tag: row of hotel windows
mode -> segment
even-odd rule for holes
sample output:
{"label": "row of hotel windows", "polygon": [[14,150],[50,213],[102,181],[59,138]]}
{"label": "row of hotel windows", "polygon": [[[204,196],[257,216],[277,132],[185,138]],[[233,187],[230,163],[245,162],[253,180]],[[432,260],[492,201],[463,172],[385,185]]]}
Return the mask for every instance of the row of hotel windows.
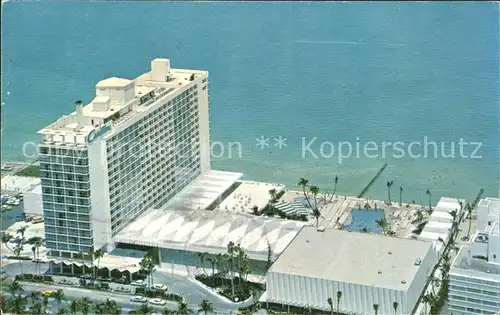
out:
{"label": "row of hotel windows", "polygon": [[492,311],[480,310],[475,308],[458,306],[459,305],[450,305],[450,310],[453,311],[465,311],[469,312],[473,314],[480,314],[491,315],[496,314],[496,313]]}
{"label": "row of hotel windows", "polygon": [[463,287],[455,285],[449,285],[450,289],[459,291],[468,292],[474,293],[487,295],[494,296],[500,296],[500,293],[499,293],[492,291],[481,289],[483,290],[469,287]]}
{"label": "row of hotel windows", "polygon": [[43,202],[52,203],[56,203],[68,205],[81,206],[85,206],[90,205],[90,199],[88,198],[79,198],[65,197],[49,195],[42,194],[42,198]]}
{"label": "row of hotel windows", "polygon": [[[90,222],[91,218],[89,213],[73,213],[69,212],[53,211],[47,210],[43,212],[46,219],[57,219],[55,221],[56,225],[60,226],[73,227],[77,228],[79,223]],[[87,224],[81,226],[81,228],[86,228]]]}
{"label": "row of hotel windows", "polygon": [[84,158],[88,156],[88,153],[86,149],[82,149],[78,150],[74,149],[58,148],[42,146],[39,147],[39,152],[41,155],[45,155],[49,154],[51,157],[71,157]]}
{"label": "row of hotel windows", "polygon": [[454,295],[450,295],[450,298],[453,300],[465,301],[467,302],[485,305],[490,306],[500,306],[500,303],[487,301],[488,300],[484,300],[468,297],[466,297]]}
{"label": "row of hotel windows", "polygon": [[451,279],[454,280],[460,281],[466,283],[473,283],[484,284],[492,286],[498,286],[498,282],[491,281],[487,280],[477,279],[479,278],[465,277],[455,275],[451,275]]}
{"label": "row of hotel windows", "polygon": [[42,178],[41,181],[42,187],[45,187],[53,189],[60,188],[70,189],[75,190],[89,190],[90,188],[90,184],[88,181],[88,176],[82,176],[81,178],[77,178],[77,179],[81,179],[81,181],[75,181],[70,179],[64,180],[66,179],[58,180],[51,180],[46,178]]}
{"label": "row of hotel windows", "polygon": [[[88,158],[87,156],[83,157],[69,157],[53,155],[40,155],[40,159],[39,157],[40,162],[45,162],[59,165],[70,166],[78,165],[79,166],[83,166],[88,165]],[[87,154],[87,151],[81,151],[84,152]]]}
{"label": "row of hotel windows", "polygon": [[80,206],[71,205],[48,202],[44,201],[43,204],[43,209],[45,210],[60,211],[64,212],[65,211],[69,212],[84,213],[90,213],[91,207],[90,209],[90,205]]}
{"label": "row of hotel windows", "polygon": [[41,168],[40,175],[41,178],[59,179],[64,180],[81,181],[85,181],[85,175],[89,175],[89,168],[87,167],[75,167],[72,171],[68,170],[51,171],[46,168]]}
{"label": "row of hotel windows", "polygon": [[79,243],[80,244],[71,244],[59,242],[46,242],[46,246],[48,249],[61,251],[82,252],[87,252],[89,247],[92,245],[92,240],[87,240],[87,241]]}

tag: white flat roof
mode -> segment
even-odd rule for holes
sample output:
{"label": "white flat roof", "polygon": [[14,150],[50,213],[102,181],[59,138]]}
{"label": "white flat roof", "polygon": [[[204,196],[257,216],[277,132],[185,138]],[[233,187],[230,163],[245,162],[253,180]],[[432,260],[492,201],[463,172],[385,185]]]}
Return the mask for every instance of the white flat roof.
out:
{"label": "white flat roof", "polygon": [[264,217],[218,211],[199,210],[190,212],[184,211],[167,211],[157,209],[143,215],[126,227],[113,238],[116,242],[198,252],[221,253],[227,253],[227,244],[231,241],[242,246],[250,258],[258,260],[268,260],[268,244],[270,245],[273,259],[277,257],[295,236],[305,223],[297,221],[271,219]]}
{"label": "white flat roof", "polygon": [[440,228],[444,230],[447,230],[451,228],[452,227],[452,223],[450,222],[445,223],[436,221],[430,221],[425,225],[424,229],[424,231],[426,227],[429,227]]}
{"label": "white flat roof", "polygon": [[453,219],[452,215],[448,212],[438,211],[433,211],[431,215],[430,216],[429,220],[432,221],[432,218],[442,218],[449,219],[451,222]]}
{"label": "white flat roof", "polygon": [[272,189],[281,190],[285,188],[285,185],[250,181],[243,181],[237,189],[223,201],[219,205],[217,210],[225,210],[239,212],[251,211],[254,205],[261,209],[268,204],[270,197],[269,191]]}
{"label": "white flat roof", "polygon": [[442,197],[441,198],[435,208],[438,209],[446,210],[449,212],[454,210],[459,211],[460,209],[460,204],[458,199],[456,198]]}
{"label": "white flat roof", "polygon": [[432,243],[417,240],[392,237],[368,233],[360,233],[331,229],[327,229],[323,232],[317,231],[316,227],[304,227],[272,266],[268,272],[288,274],[370,286],[383,287],[399,290],[407,290],[420,267],[414,263],[419,259],[423,260],[432,247]]}
{"label": "white flat roof", "polygon": [[439,238],[444,239],[442,240],[446,242],[448,239],[448,233],[443,233],[427,231],[422,231],[420,235],[419,234],[419,239],[424,240],[433,241],[437,241],[438,239]]}
{"label": "white flat roof", "polygon": [[132,83],[134,81],[127,79],[115,77],[111,77],[100,81],[96,84],[96,88],[100,88],[117,87],[125,87]]}
{"label": "white flat roof", "polygon": [[203,174],[196,180],[179,193],[174,199],[161,208],[164,210],[189,211],[201,209],[205,209],[211,205],[243,175],[242,173],[227,172],[223,171],[210,170]]}

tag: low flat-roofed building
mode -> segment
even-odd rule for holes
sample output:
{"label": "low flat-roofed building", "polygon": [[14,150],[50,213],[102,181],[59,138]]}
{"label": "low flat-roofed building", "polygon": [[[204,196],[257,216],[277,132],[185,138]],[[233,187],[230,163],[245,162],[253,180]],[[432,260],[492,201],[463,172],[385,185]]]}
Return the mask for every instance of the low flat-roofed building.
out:
{"label": "low flat-roofed building", "polygon": [[266,281],[267,289],[265,296],[266,302],[329,311],[331,306],[327,302],[330,297],[335,303],[338,290],[342,293],[339,306],[334,305],[343,313],[373,314],[373,304],[379,305],[378,314],[394,314],[393,303],[398,302],[397,314],[411,314],[426,284],[426,280],[437,261],[436,252],[432,249],[433,243],[416,240],[399,238],[367,233],[358,233],[331,229],[321,230],[307,226],[302,229],[269,270]]}

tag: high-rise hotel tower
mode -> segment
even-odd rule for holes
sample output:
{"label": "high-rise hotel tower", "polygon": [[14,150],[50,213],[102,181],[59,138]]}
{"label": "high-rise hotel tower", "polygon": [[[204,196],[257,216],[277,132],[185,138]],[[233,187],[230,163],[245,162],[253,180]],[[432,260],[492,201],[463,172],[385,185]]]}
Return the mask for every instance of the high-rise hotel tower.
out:
{"label": "high-rise hotel tower", "polygon": [[40,162],[46,244],[50,257],[74,258],[76,253],[85,252],[93,245],[95,249],[112,245],[112,237],[144,211],[167,202],[202,174],[210,170],[208,71],[172,69],[168,59],[156,59],[151,62],[151,70],[133,80],[113,77],[99,82],[96,86],[96,96],[87,106],[76,101],[76,111],[60,119],[38,132],[44,136],[40,148]]}

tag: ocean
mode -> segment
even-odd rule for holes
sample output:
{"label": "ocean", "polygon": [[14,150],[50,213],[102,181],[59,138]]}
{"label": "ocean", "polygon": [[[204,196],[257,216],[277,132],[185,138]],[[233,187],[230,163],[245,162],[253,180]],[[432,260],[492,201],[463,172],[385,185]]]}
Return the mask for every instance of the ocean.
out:
{"label": "ocean", "polygon": [[[399,199],[399,187],[403,185],[403,200],[427,203],[426,188],[432,192],[433,203],[443,196],[473,199],[481,187],[489,197],[499,194],[499,10],[495,3],[354,2],[350,3],[179,2],[175,3],[133,2],[84,2],[74,3],[8,2],[2,4],[2,161],[27,161],[33,159],[34,145],[41,138],[36,132],[62,115],[74,111],[73,102],[78,99],[88,102],[94,97],[94,84],[107,77],[114,76],[132,79],[149,69],[151,59],[158,57],[170,58],[173,67],[210,70],[211,128],[214,169],[243,172],[245,179],[283,183],[294,190],[300,177],[305,177],[322,191],[331,191],[335,176],[339,178],[337,193],[356,196],[385,162],[388,168],[367,193],[366,197],[382,199],[387,197],[386,181],[393,181],[392,198]],[[394,147],[398,142],[402,152]]]}

